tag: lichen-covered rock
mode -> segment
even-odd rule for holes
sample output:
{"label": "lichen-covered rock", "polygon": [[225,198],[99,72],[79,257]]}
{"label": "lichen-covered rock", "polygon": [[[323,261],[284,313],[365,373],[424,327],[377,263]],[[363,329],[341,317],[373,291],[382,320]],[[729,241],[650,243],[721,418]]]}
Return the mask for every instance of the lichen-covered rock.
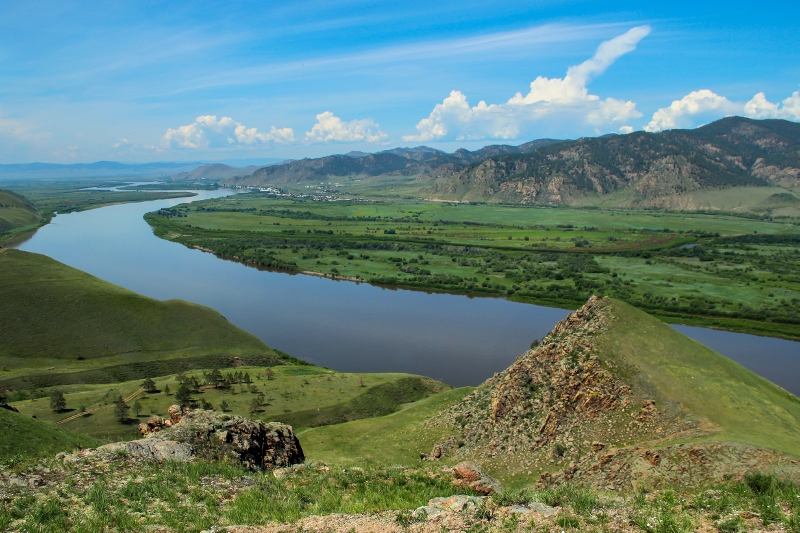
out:
{"label": "lichen-covered rock", "polygon": [[65,456],[65,462],[72,463],[88,458],[96,458],[101,459],[116,455],[128,456],[136,459],[156,461],[160,462],[167,461],[187,462],[193,460],[193,451],[187,444],[158,438],[150,438],[132,441],[111,443],[97,448],[84,450]]}
{"label": "lichen-covered rock", "polygon": [[160,438],[181,442],[189,445],[195,455],[209,459],[233,458],[251,469],[281,467],[303,463],[305,459],[300,443],[290,426],[279,423],[266,423],[234,415],[225,414],[204,410],[196,410],[186,412],[174,413],[170,411],[171,421],[178,420],[169,427],[160,428],[158,432],[150,433],[152,439],[156,434]]}

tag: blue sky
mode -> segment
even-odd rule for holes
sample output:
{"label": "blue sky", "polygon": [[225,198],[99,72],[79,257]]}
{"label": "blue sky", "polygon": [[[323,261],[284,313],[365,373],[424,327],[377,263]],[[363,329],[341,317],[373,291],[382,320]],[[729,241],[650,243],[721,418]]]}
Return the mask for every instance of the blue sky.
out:
{"label": "blue sky", "polygon": [[518,144],[541,137],[570,138],[608,133],[697,126],[728,114],[800,120],[800,2],[619,2],[543,1],[365,2],[357,1],[233,2],[89,2],[9,0],[0,13],[0,162],[175,161],[270,157],[292,158],[424,144],[450,151],[498,143]]}

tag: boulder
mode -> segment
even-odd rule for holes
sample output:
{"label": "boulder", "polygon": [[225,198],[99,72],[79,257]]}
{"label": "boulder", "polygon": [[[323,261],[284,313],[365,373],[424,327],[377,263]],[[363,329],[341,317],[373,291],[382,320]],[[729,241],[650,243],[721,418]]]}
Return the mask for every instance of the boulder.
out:
{"label": "boulder", "polygon": [[447,511],[459,513],[469,511],[473,511],[483,504],[483,499],[479,497],[460,495],[454,495],[456,496],[434,498],[429,501],[427,507],[431,507]]}
{"label": "boulder", "polygon": [[240,462],[250,469],[287,467],[304,462],[305,458],[299,441],[290,426],[279,423],[267,423],[238,416],[205,410],[181,411],[174,412],[170,409],[171,427],[162,427],[156,432],[150,433],[149,437],[175,441],[187,444],[191,448],[194,455],[213,460],[225,458],[231,458]]}
{"label": "boulder", "polygon": [[191,448],[183,443],[155,438],[150,438],[132,441],[112,443],[93,449],[84,450],[64,457],[66,462],[74,462],[89,457],[103,458],[119,454],[127,455],[139,459],[156,461],[160,462],[170,460],[170,461],[187,462],[193,460],[193,453]]}
{"label": "boulder", "polygon": [[500,482],[484,473],[478,466],[470,462],[461,462],[453,468],[453,473],[457,479],[456,485],[466,487],[480,494],[489,495],[502,492],[503,488]]}

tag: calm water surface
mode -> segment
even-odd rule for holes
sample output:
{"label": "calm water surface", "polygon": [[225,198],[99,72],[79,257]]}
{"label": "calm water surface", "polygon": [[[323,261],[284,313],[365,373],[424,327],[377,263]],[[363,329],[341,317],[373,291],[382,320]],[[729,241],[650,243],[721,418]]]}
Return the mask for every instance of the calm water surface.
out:
{"label": "calm water surface", "polygon": [[[198,191],[195,197],[118,205],[58,216],[18,248],[40,253],[111,282],[158,299],[178,298],[214,307],[236,325],[262,338],[267,344],[313,363],[344,371],[373,372],[407,372],[430,376],[454,385],[476,385],[506,367],[536,339],[542,338],[568,311],[497,299],[397,290],[309,276],[259,270],[155,237],[142,218],[145,213],[176,204],[229,195],[231,191]],[[676,325],[678,329],[795,393],[800,395],[800,343]]]}

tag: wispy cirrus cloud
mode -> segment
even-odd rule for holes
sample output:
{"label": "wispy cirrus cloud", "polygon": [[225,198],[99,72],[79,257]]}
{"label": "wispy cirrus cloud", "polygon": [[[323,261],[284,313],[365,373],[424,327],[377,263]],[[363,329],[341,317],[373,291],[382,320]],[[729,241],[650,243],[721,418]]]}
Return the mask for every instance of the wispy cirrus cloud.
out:
{"label": "wispy cirrus cloud", "polygon": [[542,54],[553,52],[543,47],[559,43],[580,42],[598,39],[610,31],[624,27],[620,22],[599,24],[548,24],[508,31],[494,32],[458,38],[418,41],[363,50],[282,61],[272,61],[260,65],[222,69],[188,79],[182,86],[171,91],[170,95],[211,88],[317,78],[331,72],[369,72],[379,66],[391,67],[392,65],[444,60],[452,62],[473,62],[483,57],[492,60],[501,55],[505,58],[530,58],[534,47],[542,47]]}
{"label": "wispy cirrus cloud", "polygon": [[651,32],[650,27],[646,25],[635,27],[616,37],[600,44],[593,57],[568,69],[564,78],[550,78],[539,76],[530,85],[530,91],[525,95],[518,93],[503,104],[487,104],[483,100],[472,108],[463,92],[455,90],[440,104],[436,105],[430,115],[417,124],[418,134],[403,136],[404,141],[421,142],[444,139],[466,140],[490,138],[501,139],[518,138],[526,126],[556,115],[596,126],[604,126],[614,123],[622,123],[641,116],[634,102],[609,97],[604,99],[589,93],[587,86],[594,78],[600,75],[620,57],[634,50],[639,42]]}

